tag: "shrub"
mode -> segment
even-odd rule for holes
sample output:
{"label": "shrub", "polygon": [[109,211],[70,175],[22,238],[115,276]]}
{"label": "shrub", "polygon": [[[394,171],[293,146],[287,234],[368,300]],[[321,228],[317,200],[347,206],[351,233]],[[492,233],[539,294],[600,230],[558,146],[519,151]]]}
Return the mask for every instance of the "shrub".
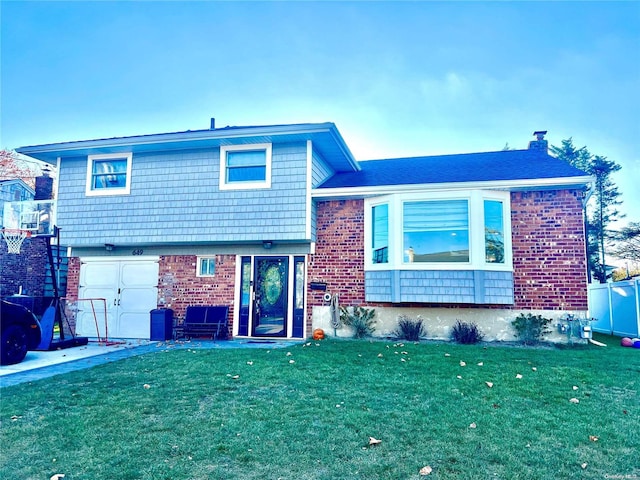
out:
{"label": "shrub", "polygon": [[551,331],[548,327],[549,323],[551,323],[551,319],[545,318],[540,315],[529,314],[519,314],[511,323],[516,331],[516,337],[526,345],[534,345],[540,342],[546,334],[550,333]]}
{"label": "shrub", "polygon": [[484,334],[478,328],[477,324],[464,322],[457,320],[453,327],[451,334],[451,339],[462,344],[474,344],[480,342],[484,338]]}
{"label": "shrub", "polygon": [[426,336],[426,329],[423,323],[423,319],[419,316],[415,319],[410,318],[404,315],[398,315],[398,325],[393,334],[399,339],[403,339],[409,341],[419,341],[421,337]]}
{"label": "shrub", "polygon": [[341,307],[340,318],[343,324],[351,327],[354,331],[354,338],[363,338],[371,336],[375,330],[375,309],[369,309],[359,306],[355,307]]}

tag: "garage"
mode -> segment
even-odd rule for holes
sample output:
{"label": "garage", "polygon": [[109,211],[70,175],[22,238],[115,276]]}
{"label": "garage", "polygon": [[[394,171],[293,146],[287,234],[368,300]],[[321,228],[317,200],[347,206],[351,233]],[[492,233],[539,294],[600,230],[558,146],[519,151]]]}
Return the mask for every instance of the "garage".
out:
{"label": "garage", "polygon": [[[150,339],[150,311],[157,308],[157,291],[159,267],[159,257],[130,257],[123,258],[85,257],[80,259],[80,280],[78,293],[76,331],[78,335],[94,338],[105,336],[105,318],[104,310],[106,301],[106,322],[109,339]],[[83,299],[105,299],[91,302]],[[99,336],[96,328],[96,318],[100,332]]]}

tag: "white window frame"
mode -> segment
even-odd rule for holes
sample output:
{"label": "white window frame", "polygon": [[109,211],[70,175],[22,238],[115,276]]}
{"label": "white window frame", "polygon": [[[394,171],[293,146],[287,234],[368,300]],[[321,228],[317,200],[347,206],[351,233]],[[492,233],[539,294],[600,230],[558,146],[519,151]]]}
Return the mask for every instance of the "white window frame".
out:
{"label": "white window frame", "polygon": [[[271,188],[272,145],[271,143],[262,143],[258,144],[234,145],[220,146],[220,155],[219,186],[220,190],[235,190],[258,189],[264,189]],[[236,152],[238,151],[265,151],[266,168],[265,175],[265,180],[261,181],[247,181],[227,182],[227,152]]]}
{"label": "white window frame", "polygon": [[[217,269],[216,260],[216,255],[205,255],[203,256],[197,256],[196,267],[196,277],[208,278],[212,278],[216,275],[215,270]],[[201,271],[202,260],[214,261],[214,274],[203,274]]]}
{"label": "white window frame", "polygon": [[[99,196],[122,195],[130,195],[132,163],[132,152],[126,153],[103,154],[93,155],[89,155],[87,161],[86,189],[85,194],[88,196]],[[101,160],[108,160],[110,159],[125,159],[127,162],[125,187],[113,188],[105,188],[93,189],[93,167],[94,161]]]}
{"label": "white window frame", "polygon": [[[501,191],[471,190],[460,190],[443,192],[415,192],[403,194],[395,194],[379,197],[365,199],[365,216],[364,220],[365,236],[365,270],[369,271],[406,270],[478,270],[513,271],[513,265],[511,235],[511,216],[510,193]],[[437,200],[460,200],[467,199],[469,208],[469,262],[405,262],[403,252],[403,206],[405,202],[415,202]],[[484,200],[491,200],[503,202],[504,247],[505,263],[494,263],[486,262],[484,214]],[[388,263],[373,263],[372,254],[372,207],[385,203],[389,205],[389,244]]]}

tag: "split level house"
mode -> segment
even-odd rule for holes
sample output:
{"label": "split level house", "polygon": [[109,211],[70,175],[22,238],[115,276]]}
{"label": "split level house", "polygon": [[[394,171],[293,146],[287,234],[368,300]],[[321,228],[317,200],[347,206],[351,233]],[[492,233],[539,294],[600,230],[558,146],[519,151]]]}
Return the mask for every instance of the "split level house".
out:
{"label": "split level house", "polygon": [[[331,327],[331,305],[375,307],[378,336],[393,332],[399,315],[424,318],[428,337],[445,338],[456,319],[475,322],[489,339],[513,340],[510,321],[521,312],[541,312],[554,318],[567,313],[587,315],[587,283],[583,208],[592,178],[549,154],[543,131],[523,150],[357,161],[334,124],[328,123],[216,128],[212,119],[211,129],[29,146],[17,149],[21,153],[57,166],[57,223],[62,243],[69,247],[68,299],[106,298],[110,337],[150,338],[149,312],[159,307],[171,308],[179,325],[189,305],[229,305],[229,334],[234,337],[306,338],[318,326],[331,335],[348,335],[347,329]],[[95,319],[79,314],[76,327],[81,335],[95,336]]]}

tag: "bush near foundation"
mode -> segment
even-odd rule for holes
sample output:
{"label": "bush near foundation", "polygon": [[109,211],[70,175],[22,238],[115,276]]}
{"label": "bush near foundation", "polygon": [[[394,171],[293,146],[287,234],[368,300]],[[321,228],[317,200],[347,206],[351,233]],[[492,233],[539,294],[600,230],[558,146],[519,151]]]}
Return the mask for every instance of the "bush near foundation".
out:
{"label": "bush near foundation", "polygon": [[524,345],[535,345],[542,341],[545,335],[551,333],[551,331],[548,327],[552,320],[541,316],[541,315],[527,314],[519,314],[511,323],[516,332],[515,337],[521,341]]}
{"label": "bush near foundation", "polygon": [[452,329],[451,335],[451,339],[456,342],[462,344],[475,344],[479,342],[484,338],[484,334],[479,329],[477,324],[464,322],[457,320]]}
{"label": "bush near foundation", "polygon": [[426,336],[426,329],[423,320],[420,316],[414,319],[404,315],[398,315],[398,325],[394,331],[393,334],[399,339],[410,341],[419,341],[421,337]]}

